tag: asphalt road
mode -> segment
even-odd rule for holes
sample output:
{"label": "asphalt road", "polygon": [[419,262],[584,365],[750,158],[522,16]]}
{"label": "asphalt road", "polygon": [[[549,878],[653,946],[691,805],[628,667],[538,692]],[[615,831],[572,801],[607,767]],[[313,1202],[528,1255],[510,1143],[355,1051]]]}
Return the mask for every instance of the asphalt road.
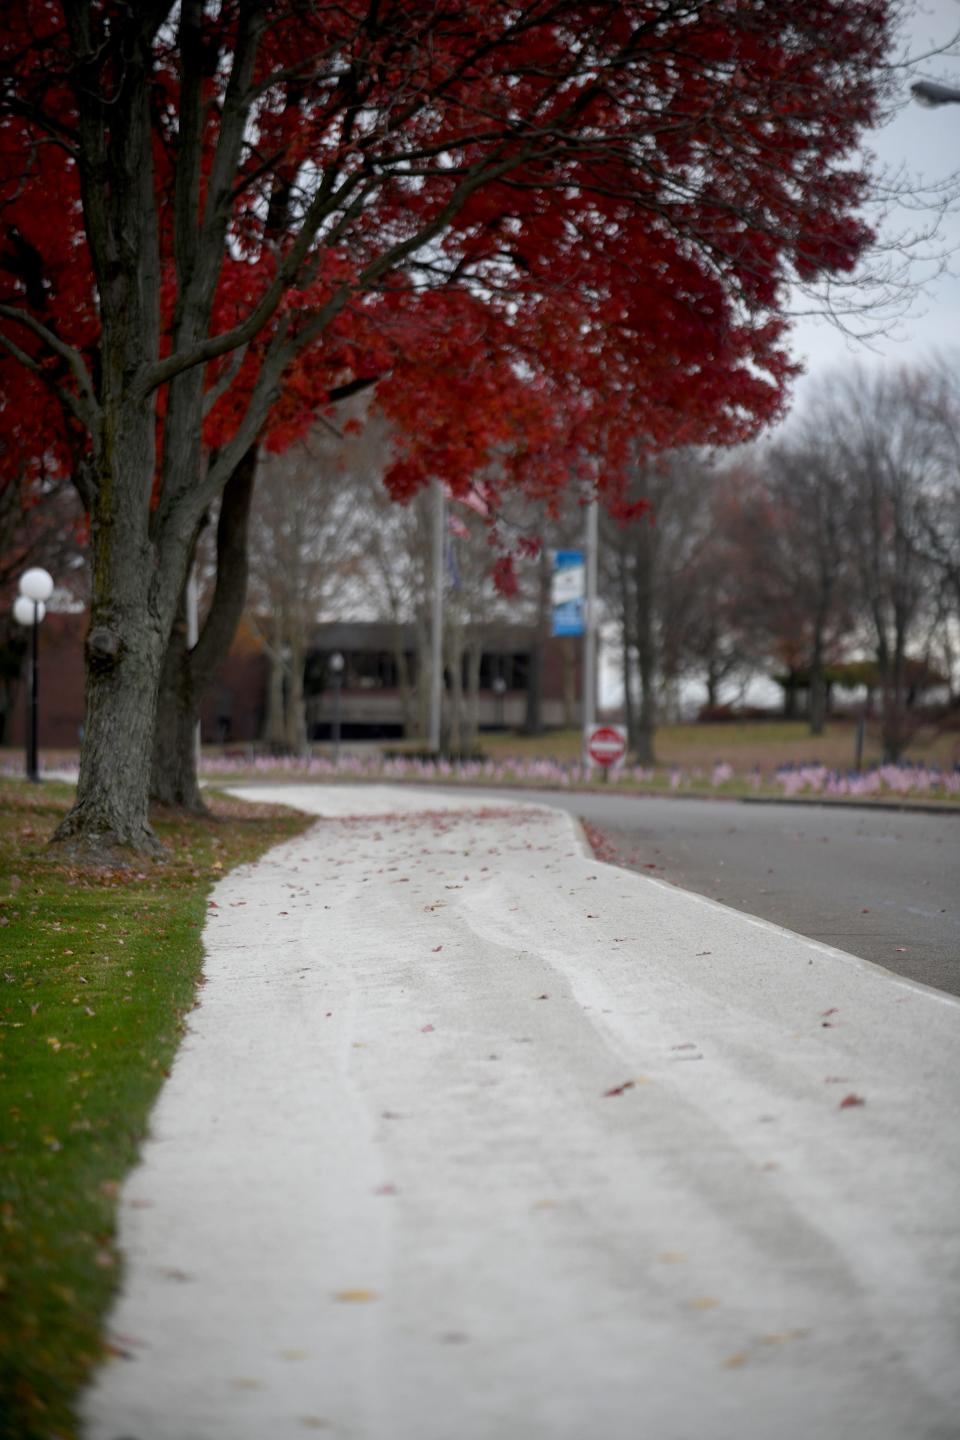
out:
{"label": "asphalt road", "polygon": [[960,995],[960,815],[736,802],[510,790],[501,792],[506,798],[558,805],[599,829],[608,846],[604,858],[721,901],[945,991]]}

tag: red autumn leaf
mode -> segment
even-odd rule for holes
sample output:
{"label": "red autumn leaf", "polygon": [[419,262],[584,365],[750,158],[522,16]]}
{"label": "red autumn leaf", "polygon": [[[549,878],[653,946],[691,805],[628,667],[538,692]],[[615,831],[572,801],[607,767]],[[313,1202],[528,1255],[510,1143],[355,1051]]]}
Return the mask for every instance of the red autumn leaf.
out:
{"label": "red autumn leaf", "polygon": [[433,1024],[427,1024],[421,1027],[421,1033],[428,1033],[433,1032],[435,1028]]}
{"label": "red autumn leaf", "polygon": [[838,1108],[842,1109],[862,1106],[866,1103],[863,1097],[858,1096],[854,1093],[850,1093],[842,1099]]}
{"label": "red autumn leaf", "polygon": [[636,1082],[630,1079],[617,1086],[613,1087],[604,1093],[604,1098],[622,1095],[627,1090],[634,1087]]}

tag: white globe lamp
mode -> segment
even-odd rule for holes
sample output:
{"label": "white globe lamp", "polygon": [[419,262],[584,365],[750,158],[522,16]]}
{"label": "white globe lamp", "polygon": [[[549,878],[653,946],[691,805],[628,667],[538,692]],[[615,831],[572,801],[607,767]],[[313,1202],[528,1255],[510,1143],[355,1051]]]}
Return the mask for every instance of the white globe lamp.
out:
{"label": "white globe lamp", "polygon": [[21,577],[19,586],[21,595],[34,602],[41,603],[50,599],[54,589],[54,582],[52,576],[44,569],[40,567],[35,567],[26,571]]}
{"label": "white globe lamp", "polygon": [[25,595],[19,595],[14,602],[13,613],[15,620],[21,625],[28,628],[43,620],[46,612],[46,608],[43,602],[34,600]]}

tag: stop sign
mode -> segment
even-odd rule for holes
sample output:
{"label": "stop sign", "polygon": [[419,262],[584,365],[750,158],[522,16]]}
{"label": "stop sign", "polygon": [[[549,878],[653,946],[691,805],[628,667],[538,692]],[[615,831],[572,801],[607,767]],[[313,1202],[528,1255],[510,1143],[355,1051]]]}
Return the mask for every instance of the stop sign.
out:
{"label": "stop sign", "polygon": [[599,725],[593,727],[587,732],[586,743],[587,753],[594,762],[602,766],[610,766],[622,760],[627,751],[627,737],[623,726]]}

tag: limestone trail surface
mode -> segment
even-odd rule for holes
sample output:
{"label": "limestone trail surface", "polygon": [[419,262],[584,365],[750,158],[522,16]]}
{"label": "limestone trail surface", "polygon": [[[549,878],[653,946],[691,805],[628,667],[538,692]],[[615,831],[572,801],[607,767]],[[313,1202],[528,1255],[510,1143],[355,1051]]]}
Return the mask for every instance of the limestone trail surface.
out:
{"label": "limestone trail surface", "polygon": [[770,1440],[904,1440],[956,1440],[960,1426],[957,1316],[960,1312],[960,1003],[851,957],[670,886],[596,862],[567,814],[403,789],[299,786],[281,797],[323,817],[311,831],[216,887],[207,928],[207,981],[121,1207],[126,1284],[110,1323],[115,1353],[84,1400],[86,1440],[283,1440],[317,1431],[356,1440]]}

